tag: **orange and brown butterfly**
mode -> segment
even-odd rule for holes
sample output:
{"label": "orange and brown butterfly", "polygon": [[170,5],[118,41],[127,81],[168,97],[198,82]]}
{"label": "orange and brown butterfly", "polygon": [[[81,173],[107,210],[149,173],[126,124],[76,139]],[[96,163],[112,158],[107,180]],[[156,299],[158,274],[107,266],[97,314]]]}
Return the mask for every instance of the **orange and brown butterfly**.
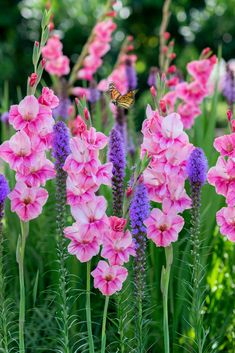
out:
{"label": "orange and brown butterfly", "polygon": [[134,104],[135,99],[135,95],[138,90],[132,90],[127,93],[123,95],[119,92],[114,83],[110,83],[109,85],[108,92],[107,92],[111,99],[111,102],[116,106],[128,109]]}

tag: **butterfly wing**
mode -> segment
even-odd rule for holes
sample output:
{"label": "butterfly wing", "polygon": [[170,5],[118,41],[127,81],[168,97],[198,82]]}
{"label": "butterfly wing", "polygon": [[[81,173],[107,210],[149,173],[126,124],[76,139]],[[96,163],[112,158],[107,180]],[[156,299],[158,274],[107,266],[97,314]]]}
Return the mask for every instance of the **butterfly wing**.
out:
{"label": "butterfly wing", "polygon": [[120,107],[124,107],[122,108],[129,109],[134,103],[135,99],[135,95],[137,91],[138,90],[132,90],[127,93],[123,95],[119,95],[121,96],[117,98],[117,105]]}
{"label": "butterfly wing", "polygon": [[121,96],[121,94],[116,87],[114,83],[110,83],[109,86],[108,92],[109,92],[111,100],[113,101],[117,101]]}

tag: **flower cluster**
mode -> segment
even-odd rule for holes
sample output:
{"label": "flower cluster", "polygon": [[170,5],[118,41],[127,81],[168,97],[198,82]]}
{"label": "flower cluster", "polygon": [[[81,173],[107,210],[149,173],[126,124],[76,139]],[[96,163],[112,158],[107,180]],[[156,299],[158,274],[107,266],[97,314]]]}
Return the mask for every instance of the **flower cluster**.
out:
{"label": "flower cluster", "polygon": [[[214,147],[220,154],[215,166],[210,169],[208,173],[208,182],[215,187],[217,193],[224,196],[226,199],[227,207],[223,208],[217,212],[217,222],[220,227],[220,230],[223,235],[227,236],[228,239],[235,242],[235,175],[235,133],[233,128],[233,132],[231,134],[222,136],[216,138],[214,142]],[[232,123],[235,121],[233,119]]]}
{"label": "flower cluster", "polygon": [[55,174],[53,163],[46,158],[46,152],[51,146],[54,121],[52,115],[52,111],[59,103],[58,98],[54,95],[53,91],[44,86],[41,96],[37,99],[34,95],[27,96],[17,105],[11,106],[9,114],[9,123],[18,131],[11,137],[9,141],[5,141],[0,147],[0,157],[9,164],[10,168],[16,172],[16,184],[14,189],[9,195],[11,202],[11,207],[12,211],[17,213],[19,217],[22,221],[28,221],[35,218],[40,214],[48,196],[47,192],[43,187],[47,180],[54,178]]}
{"label": "flower cluster", "polygon": [[144,222],[147,227],[147,237],[153,240],[157,246],[167,246],[172,242],[177,240],[178,234],[182,229],[184,222],[183,218],[177,214],[191,207],[191,201],[184,188],[185,180],[187,177],[186,166],[188,158],[193,148],[189,141],[187,134],[183,130],[183,126],[180,116],[176,113],[172,113],[164,117],[159,115],[158,111],[153,111],[148,105],[147,110],[147,119],[144,121],[142,131],[144,138],[141,148],[142,157],[147,152],[148,156],[151,157],[150,163],[143,174],[144,178],[144,182],[148,191],[149,199],[162,204],[162,211],[159,209],[153,209],[150,214],[149,218]]}
{"label": "flower cluster", "polygon": [[61,42],[59,37],[56,35],[52,35],[48,40],[46,45],[42,48],[42,55],[45,60],[46,60],[45,69],[49,74],[54,75],[60,77],[64,75],[67,75],[70,71],[69,62],[69,58],[62,53],[63,46]]}
{"label": "flower cluster", "polygon": [[67,184],[67,201],[71,208],[71,212],[76,222],[64,230],[65,237],[71,240],[67,251],[73,254],[82,262],[90,261],[92,257],[98,254],[102,244],[102,250],[101,255],[109,261],[109,264],[104,261],[100,261],[97,267],[92,273],[95,279],[95,287],[99,288],[104,295],[111,295],[116,291],[121,289],[122,283],[125,279],[127,275],[127,271],[122,265],[129,260],[129,256],[135,254],[134,249],[134,244],[130,232],[123,230],[126,224],[126,220],[116,217],[109,217],[106,215],[107,203],[104,197],[95,195],[101,184],[107,185],[111,185],[112,173],[112,163],[101,164],[99,157],[99,151],[106,146],[108,139],[104,134],[96,131],[94,127],[87,128],[86,123],[81,124],[82,118],[78,117],[80,120],[80,129],[77,130],[77,135],[71,139],[70,143],[71,153],[67,158],[64,165],[64,170],[68,173]]}
{"label": "flower cluster", "polygon": [[209,94],[209,89],[208,84],[211,73],[217,60],[215,55],[211,56],[211,57],[193,61],[187,64],[187,70],[193,79],[191,82],[179,82],[176,72],[173,65],[168,69],[168,73],[170,73],[171,78],[167,81],[167,85],[172,89],[162,98],[166,103],[168,108],[168,112],[173,112],[177,102],[177,111],[180,116],[185,129],[190,129],[194,123],[195,118],[201,114],[201,111],[199,107],[204,98]]}
{"label": "flower cluster", "polygon": [[97,23],[93,30],[92,35],[92,39],[88,46],[88,54],[85,58],[83,62],[83,66],[78,72],[78,79],[84,79],[90,81],[92,80],[94,75],[99,67],[101,67],[102,63],[102,58],[110,49],[110,43],[112,39],[112,32],[116,29],[116,25],[110,17],[108,20],[104,20]]}
{"label": "flower cluster", "polygon": [[137,56],[129,53],[133,50],[133,45],[130,43],[134,40],[130,35],[124,44],[122,49],[117,63],[114,69],[107,79],[101,80],[98,85],[98,89],[101,91],[106,91],[110,82],[114,82],[117,88],[121,94],[125,94],[128,90],[136,88],[137,82],[136,74],[134,68]]}

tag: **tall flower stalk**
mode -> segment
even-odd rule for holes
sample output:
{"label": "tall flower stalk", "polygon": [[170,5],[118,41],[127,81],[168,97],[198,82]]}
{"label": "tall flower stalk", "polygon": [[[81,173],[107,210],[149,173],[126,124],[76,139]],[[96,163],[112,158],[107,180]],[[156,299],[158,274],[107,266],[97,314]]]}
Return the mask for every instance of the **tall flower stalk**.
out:
{"label": "tall flower stalk", "polygon": [[93,336],[92,331],[91,310],[90,295],[90,283],[91,265],[91,261],[88,261],[87,264],[87,275],[86,282],[87,280],[86,287],[86,317],[87,327],[88,337],[89,349],[89,353],[95,353],[94,346]]}
{"label": "tall flower stalk", "polygon": [[192,292],[191,324],[195,332],[195,346],[197,349],[198,353],[202,353],[205,342],[206,333],[203,327],[202,308],[205,299],[203,294],[202,283],[204,272],[200,260],[200,246],[201,242],[200,237],[200,214],[201,194],[201,190],[206,181],[208,165],[207,160],[202,149],[198,148],[194,149],[189,158],[187,165],[187,170],[191,188],[191,197],[192,201],[191,216],[191,227],[190,232],[192,248],[192,266],[191,283],[190,287]]}
{"label": "tall flower stalk", "polygon": [[6,198],[9,192],[9,187],[7,182],[4,176],[0,174],[0,289],[1,287],[0,294],[0,310],[1,314],[0,321],[0,347],[5,353],[9,353],[9,343],[8,322],[7,311],[8,311],[6,298],[5,297],[5,286],[6,288],[4,272],[3,255],[3,245],[4,241],[3,236],[3,225],[2,221],[4,216],[4,206]]}
{"label": "tall flower stalk", "polygon": [[25,331],[24,333],[25,327],[25,290],[24,269],[24,261],[25,251],[26,241],[29,231],[29,224],[30,223],[21,221],[21,233],[19,236],[17,247],[17,258],[19,269],[20,292],[19,314],[19,353],[24,353],[25,351]]}
{"label": "tall flower stalk", "polygon": [[170,277],[171,266],[173,261],[173,248],[171,244],[170,246],[166,247],[165,248],[166,267],[163,266],[161,276],[161,289],[163,297],[163,323],[164,343],[164,352],[166,353],[170,353],[170,342],[169,333],[168,312],[168,293]]}
{"label": "tall flower stalk", "polygon": [[146,228],[143,222],[148,217],[149,213],[149,202],[147,194],[147,190],[144,184],[140,183],[136,187],[135,193],[130,206],[130,217],[132,233],[135,240],[135,244],[136,256],[134,259],[134,285],[136,302],[135,303],[135,318],[136,340],[137,353],[143,353],[145,350],[143,339],[144,338],[143,331],[144,327],[143,316],[143,305],[145,285],[146,277],[145,279],[146,267]]}
{"label": "tall flower stalk", "polygon": [[66,241],[64,237],[64,233],[66,210],[66,182],[67,174],[63,169],[65,161],[70,152],[69,141],[69,132],[67,127],[64,122],[60,121],[54,125],[53,132],[53,155],[55,159],[56,179],[56,212],[57,216],[56,220],[57,228],[57,252],[59,267],[59,280],[57,294],[58,292],[59,309],[60,336],[61,334],[63,339],[60,339],[65,353],[70,353],[69,342],[69,329],[70,321],[68,292],[69,290],[69,274],[66,265],[67,254]]}

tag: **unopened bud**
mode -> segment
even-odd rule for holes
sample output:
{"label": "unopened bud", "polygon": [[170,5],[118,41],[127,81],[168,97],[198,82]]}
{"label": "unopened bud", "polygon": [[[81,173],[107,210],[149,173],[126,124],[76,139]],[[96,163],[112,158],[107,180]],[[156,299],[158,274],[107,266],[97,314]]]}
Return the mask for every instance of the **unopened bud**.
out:
{"label": "unopened bud", "polygon": [[177,72],[176,71],[176,66],[175,65],[171,65],[168,69],[167,73],[168,72],[170,74]]}
{"label": "unopened bud", "polygon": [[166,107],[166,103],[165,100],[160,100],[159,104],[160,106],[161,111],[164,113],[166,113],[167,109]]}
{"label": "unopened bud", "polygon": [[29,83],[30,87],[33,87],[35,84],[37,80],[37,76],[38,77],[36,73],[32,73],[29,79]]}
{"label": "unopened bud", "polygon": [[87,121],[88,120],[90,119],[90,115],[88,110],[86,106],[84,109],[84,117]]}
{"label": "unopened bud", "polygon": [[38,47],[39,47],[39,42],[37,41],[35,41],[35,46]]}
{"label": "unopened bud", "polygon": [[232,117],[232,112],[233,111],[229,110],[227,112],[227,118],[229,122],[231,121]]}
{"label": "unopened bud", "polygon": [[132,194],[133,190],[132,187],[128,187],[126,191],[126,197],[129,198]]}
{"label": "unopened bud", "polygon": [[170,36],[171,36],[169,32],[165,32],[164,34],[164,38],[165,40],[169,40]]}
{"label": "unopened bud", "polygon": [[157,96],[157,92],[155,87],[153,86],[151,86],[150,89],[151,94],[154,98],[155,97]]}
{"label": "unopened bud", "polygon": [[174,52],[169,55],[169,56],[171,60],[174,60],[176,58],[176,54]]}

